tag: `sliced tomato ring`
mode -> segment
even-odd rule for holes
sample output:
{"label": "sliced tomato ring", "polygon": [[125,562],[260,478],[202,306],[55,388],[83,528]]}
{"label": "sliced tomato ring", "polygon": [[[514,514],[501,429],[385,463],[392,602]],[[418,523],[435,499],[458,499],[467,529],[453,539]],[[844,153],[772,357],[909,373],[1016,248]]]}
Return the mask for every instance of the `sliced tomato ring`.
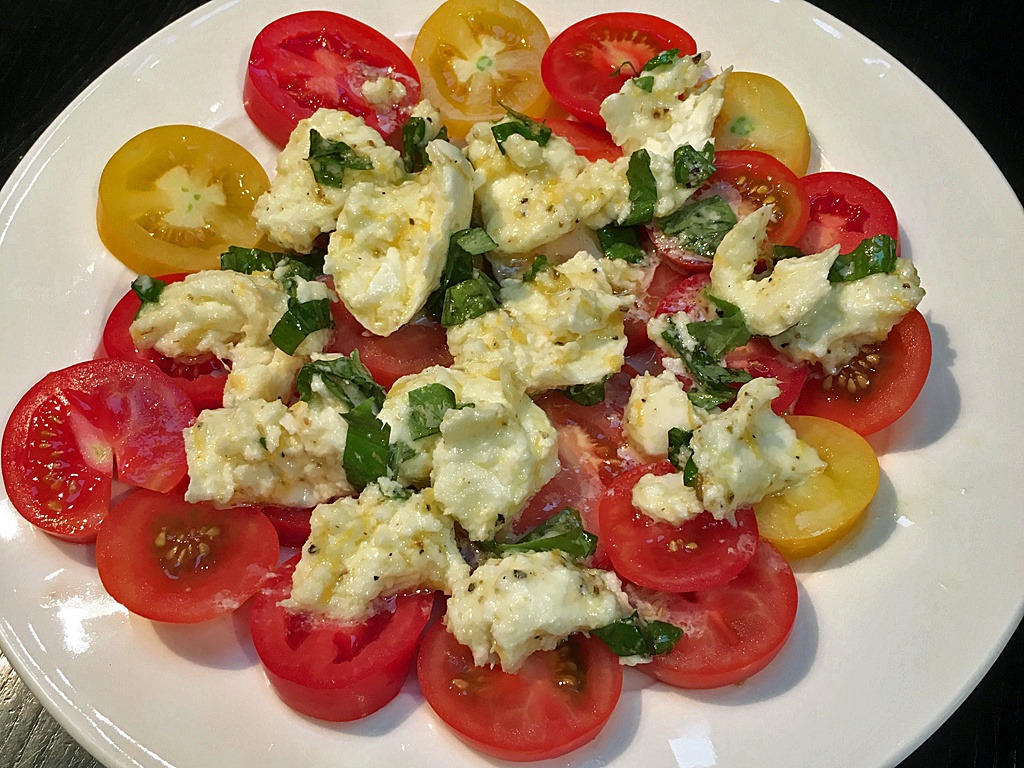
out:
{"label": "sliced tomato ring", "polygon": [[867,180],[853,174],[832,171],[813,174],[801,178],[799,182],[809,199],[809,220],[805,231],[796,246],[806,253],[818,253],[837,243],[842,253],[849,253],[865,239],[884,233],[895,240],[899,249],[900,238],[896,212],[888,198],[879,188]]}
{"label": "sliced tomato ring", "polygon": [[49,374],[32,387],[17,403],[5,427],[2,445],[3,480],[12,503],[25,518],[51,535],[70,541],[92,541],[110,506],[112,480],[115,475],[122,482],[160,492],[170,491],[184,478],[187,468],[182,430],[195,420],[195,408],[180,386],[151,364],[117,359],[89,360]]}
{"label": "sliced tomato ring", "polygon": [[627,356],[636,355],[652,345],[647,333],[647,323],[654,315],[662,299],[685,275],[680,272],[667,260],[659,259],[646,290],[639,295],[624,317],[624,327],[627,338],[627,346],[625,352]]}
{"label": "sliced tomato ring", "polygon": [[[310,117],[318,108],[341,109],[362,118],[386,138],[397,131],[407,119],[420,94],[418,75],[408,56],[382,33],[354,19],[331,11],[303,11],[276,20],[265,27],[254,40],[249,59],[243,97],[245,109],[258,128],[277,145],[284,146],[299,120]],[[368,95],[382,78],[393,81],[380,97]]]}
{"label": "sliced tomato ring", "polygon": [[654,657],[651,663],[637,666],[639,670],[670,685],[691,689],[713,688],[742,682],[766,667],[781,651],[793,627],[798,606],[798,589],[791,568],[784,558],[769,542],[761,541],[752,560],[740,574],[725,584],[697,592],[679,594],[660,592],[630,585],[625,588],[644,615],[681,627],[685,632],[671,652]]}
{"label": "sliced tomato ring", "polygon": [[322,615],[292,610],[281,605],[291,594],[292,575],[300,556],[296,555],[278,568],[253,599],[250,626],[254,645],[268,678],[279,696],[289,707],[310,717],[337,722],[360,719],[382,708],[396,696],[408,675],[420,636],[430,617],[434,601],[434,593],[407,594],[388,599],[374,615],[360,624],[347,624]]}
{"label": "sliced tomato ring", "polygon": [[671,263],[684,274],[688,274],[696,272],[709,272],[713,263],[713,258],[699,254],[685,247],[677,237],[665,234],[659,226],[652,224],[647,227],[647,235],[655,251],[663,261]]}
{"label": "sliced tomato ring", "polygon": [[593,740],[606,724],[621,694],[622,673],[618,658],[601,640],[574,634],[555,650],[532,653],[515,675],[496,668],[475,666],[471,651],[457,642],[440,621],[427,629],[418,654],[417,670],[421,689],[432,710],[464,741],[484,753],[502,760],[531,761],[561,756]]}
{"label": "sliced tomato ring", "polygon": [[218,509],[208,504],[189,504],[179,495],[140,490],[125,497],[112,507],[99,529],[95,555],[99,576],[108,593],[133,613],[157,621],[176,623],[198,623],[238,608],[254,594],[277,564],[279,549],[275,528],[263,514],[251,507]]}
{"label": "sliced tomato ring", "polygon": [[560,106],[581,121],[603,128],[604,122],[599,110],[602,101],[609,95],[618,91],[626,80],[636,75],[648,61],[663,51],[678,48],[680,55],[691,55],[697,52],[696,42],[685,30],[659,17],[637,12],[615,12],[597,15],[575,23],[557,35],[544,54],[541,70],[545,86]]}
{"label": "sliced tomato ring", "polygon": [[258,509],[267,517],[276,529],[280,545],[284,547],[302,547],[309,538],[311,530],[311,508],[288,507],[279,505],[259,505]]}
{"label": "sliced tomato ring", "polygon": [[622,150],[614,142],[609,134],[603,128],[577,121],[548,116],[544,121],[553,133],[564,138],[572,144],[577,154],[593,162],[602,159],[612,162],[622,156]]}
{"label": "sliced tomato ring", "polygon": [[758,541],[757,522],[751,509],[736,511],[734,524],[726,520],[717,520],[707,512],[678,526],[653,520],[635,508],[632,501],[633,488],[644,475],[665,475],[677,471],[669,462],[662,462],[635,468],[620,475],[608,489],[600,505],[600,527],[607,540],[608,554],[617,573],[628,581],[654,589],[670,592],[687,592],[714,587],[735,577],[753,557]]}
{"label": "sliced tomato ring", "polygon": [[922,390],[929,372],[932,354],[931,336],[924,316],[915,308],[894,327],[882,343],[867,348],[835,376],[808,378],[794,407],[795,414],[818,416],[843,424],[863,436],[871,435],[891,425],[910,409]]}
{"label": "sliced tomato ring", "polygon": [[[165,357],[154,350],[140,350],[136,346],[130,332],[130,327],[142,303],[133,290],[129,290],[118,302],[108,317],[102,336],[103,349],[109,357],[152,363],[176,380],[192,401],[197,410],[222,407],[227,368],[223,363],[212,355],[197,360],[185,361]],[[178,282],[186,277],[186,273],[177,273],[156,278],[166,283]]]}
{"label": "sliced tomato ring", "polygon": [[806,228],[809,216],[809,206],[807,194],[796,175],[780,161],[768,154],[752,150],[724,150],[715,152],[716,170],[699,193],[701,198],[716,194],[720,195],[736,210],[738,218],[742,218],[768,202],[774,205],[774,210],[768,229],[768,240],[775,245],[795,245]]}

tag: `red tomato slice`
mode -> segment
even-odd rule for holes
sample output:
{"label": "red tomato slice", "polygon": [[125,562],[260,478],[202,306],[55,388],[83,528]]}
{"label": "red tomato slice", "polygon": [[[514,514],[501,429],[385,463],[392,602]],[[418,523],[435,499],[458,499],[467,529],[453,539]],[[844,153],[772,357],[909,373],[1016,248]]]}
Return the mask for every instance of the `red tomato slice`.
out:
{"label": "red tomato slice", "polygon": [[574,634],[555,650],[533,653],[515,675],[497,668],[475,667],[471,651],[457,642],[440,621],[427,629],[418,655],[417,670],[424,697],[435,713],[467,743],[484,753],[503,760],[530,761],[557,757],[580,747],[594,739],[607,722],[619,698],[622,686],[622,673],[618,658],[601,640]]}
{"label": "red tomato slice", "polygon": [[622,156],[622,150],[614,142],[609,134],[604,129],[582,122],[554,117],[550,117],[543,120],[546,124],[555,134],[564,138],[572,144],[577,154],[593,162],[602,159],[612,162]]}
{"label": "red tomato slice", "polygon": [[856,175],[840,172],[822,172],[802,177],[799,183],[809,198],[809,219],[806,229],[796,246],[806,253],[818,253],[838,243],[842,253],[849,253],[865,239],[880,234],[892,236],[899,247],[899,231],[896,213],[887,196],[874,184]]}
{"label": "red tomato slice", "polygon": [[707,256],[703,256],[684,247],[678,237],[665,234],[657,225],[651,225],[646,228],[648,236],[657,254],[665,261],[669,262],[686,275],[695,272],[710,272],[714,260]]}
{"label": "red tomato slice", "polygon": [[337,722],[360,719],[382,708],[396,696],[407,677],[420,636],[430,617],[434,601],[434,593],[405,594],[387,600],[380,611],[361,624],[353,625],[308,612],[291,610],[279,604],[291,595],[292,574],[301,556],[297,555],[279,567],[254,598],[250,620],[253,642],[268,677],[280,698],[291,708],[310,717]]}
{"label": "red tomato slice", "polygon": [[552,41],[542,59],[541,74],[546,88],[559,105],[581,121],[603,128],[604,122],[599,111],[601,102],[610,94],[618,91],[626,80],[636,75],[650,59],[665,50],[678,49],[681,55],[691,55],[697,52],[696,42],[685,30],[665,20],[644,13],[616,12],[598,15],[578,22],[567,28]]}
{"label": "red tomato slice", "polygon": [[723,585],[698,592],[679,594],[666,593],[628,585],[626,589],[644,614],[683,628],[685,632],[670,653],[654,657],[650,664],[638,665],[638,669],[670,685],[682,688],[703,689],[739,683],[766,667],[778,654],[786,642],[795,620],[798,601],[798,590],[791,568],[783,556],[767,541],[761,539],[753,559],[739,575]]}
{"label": "red tomato slice", "polygon": [[793,245],[800,239],[807,225],[809,214],[809,206],[807,194],[794,173],[780,161],[770,155],[752,150],[729,150],[715,152],[716,172],[710,177],[700,193],[700,198],[718,193],[730,204],[741,218],[767,203],[774,203],[774,212],[768,227],[768,238],[771,243],[779,245]]}
{"label": "red tomato slice", "polygon": [[280,546],[301,548],[309,538],[311,530],[311,525],[310,521],[312,509],[291,507],[276,505],[258,505],[258,509],[270,520],[276,530]]}
{"label": "red tomato slice", "polygon": [[[409,57],[380,32],[352,18],[328,11],[305,11],[281,18],[271,23],[258,34],[251,49],[243,95],[245,109],[258,128],[278,145],[284,146],[299,120],[309,117],[319,108],[342,109],[360,117],[386,137],[394,133],[407,119],[420,94],[418,75]],[[390,78],[405,87],[405,95],[395,104],[372,104],[363,93],[363,85],[382,77]]]}
{"label": "red tomato slice", "polygon": [[12,503],[26,519],[54,536],[71,541],[92,541],[110,506],[112,479],[115,473],[122,482],[161,492],[171,491],[183,478],[187,469],[182,431],[195,420],[195,409],[180,387],[151,364],[115,359],[101,359],[80,363],[46,375],[20,399],[6,425],[2,445],[2,469],[4,482]]}
{"label": "red tomato slice", "polygon": [[159,622],[190,623],[204,621],[234,610],[251,597],[278,563],[279,547],[276,532],[270,521],[254,507],[218,509],[208,504],[187,504],[180,495],[137,490],[114,505],[100,527],[96,543],[96,563],[100,578],[108,593],[133,613]]}
{"label": "red tomato slice", "polygon": [[358,348],[361,362],[365,365],[377,382],[387,389],[403,376],[419,372],[431,366],[451,366],[454,361],[448,349],[446,330],[438,323],[427,320],[406,325],[387,337],[377,336],[364,329],[340,301],[330,304],[336,327],[334,338],[326,351],[347,354]]}
{"label": "red tomato slice", "polygon": [[[182,361],[165,357],[154,350],[140,350],[136,347],[129,329],[142,303],[133,290],[129,290],[118,302],[108,317],[102,336],[103,348],[107,355],[113,358],[153,363],[176,381],[191,399],[197,410],[222,407],[227,369],[221,361],[212,356],[190,361]],[[157,277],[166,283],[178,282],[186,277],[185,272]]]}
{"label": "red tomato slice", "polygon": [[667,260],[661,260],[657,265],[646,291],[637,298],[624,317],[624,326],[627,339],[625,354],[630,357],[653,345],[647,334],[647,323],[653,316],[662,299],[685,275],[681,273]]}
{"label": "red tomato slice", "polygon": [[[923,388],[929,372],[932,353],[931,336],[923,315],[915,309],[896,325],[881,344],[865,350],[850,364],[834,377],[808,379],[793,410],[795,414],[818,416],[843,424],[864,436],[871,435],[892,424],[912,406]],[[859,373],[866,375],[870,383],[868,389],[858,389],[852,394],[844,384]]]}
{"label": "red tomato slice", "polygon": [[735,513],[736,524],[714,519],[708,511],[678,527],[656,521],[637,511],[632,502],[633,487],[646,474],[665,475],[677,471],[668,461],[635,468],[619,476],[609,488],[601,502],[599,513],[601,529],[607,540],[608,554],[617,573],[625,579],[640,585],[667,592],[687,592],[714,587],[735,577],[753,557],[758,543],[757,522],[752,510],[743,508]]}

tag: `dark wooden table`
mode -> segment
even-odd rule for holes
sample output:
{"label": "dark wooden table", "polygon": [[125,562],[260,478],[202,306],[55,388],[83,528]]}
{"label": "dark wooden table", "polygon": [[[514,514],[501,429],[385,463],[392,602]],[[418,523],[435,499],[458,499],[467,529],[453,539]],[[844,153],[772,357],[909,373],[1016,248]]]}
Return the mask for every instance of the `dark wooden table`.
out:
{"label": "dark wooden table", "polygon": [[[1020,87],[1021,63],[1016,0],[887,0],[816,0],[818,5],[879,44],[910,68],[954,110],[987,148],[1019,197],[1024,198],[1024,88]],[[6,0],[0,20],[0,184],[4,183],[42,130],[89,83],[124,54],[171,21],[202,4],[202,0]],[[901,764],[901,768],[1017,768],[1024,763],[1024,628],[1019,628],[978,688],[933,736]],[[45,711],[0,654],[0,768],[96,768],[97,764]]]}

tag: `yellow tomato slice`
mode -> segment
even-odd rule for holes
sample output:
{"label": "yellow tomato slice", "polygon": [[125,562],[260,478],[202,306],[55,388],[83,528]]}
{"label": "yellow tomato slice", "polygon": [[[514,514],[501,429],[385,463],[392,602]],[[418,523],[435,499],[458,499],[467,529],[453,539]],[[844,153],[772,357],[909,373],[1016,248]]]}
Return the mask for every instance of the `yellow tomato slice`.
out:
{"label": "yellow tomato slice", "polygon": [[132,138],[111,157],[101,175],[96,219],[101,239],[114,256],[136,272],[152,275],[194,271],[219,267],[219,256],[228,246],[253,247],[261,239],[251,212],[257,199],[269,186],[268,176],[257,160],[244,148],[222,135],[196,126],[178,125],[152,128]]}
{"label": "yellow tomato slice", "polygon": [[803,111],[791,93],[782,83],[766,75],[748,72],[734,72],[729,75],[724,93],[724,104],[714,126],[715,147],[719,150],[754,149],[776,157],[799,177],[806,173],[810,156],[810,139]]}
{"label": "yellow tomato slice", "polygon": [[415,41],[412,58],[421,78],[422,96],[437,106],[452,138],[463,138],[474,122],[499,120],[506,115],[505,107],[535,117],[543,115],[551,100],[542,83],[540,72],[541,59],[550,39],[544,26],[534,13],[515,0],[447,0],[425,22]]}
{"label": "yellow tomato slice", "polygon": [[849,428],[823,418],[807,416],[788,416],[787,420],[801,439],[815,449],[826,465],[823,471],[810,477],[803,483],[767,497],[754,506],[760,534],[775,545],[786,557],[792,559],[808,556],[821,551],[839,540],[853,529],[877,491],[879,479],[879,467],[876,455],[865,439]]}

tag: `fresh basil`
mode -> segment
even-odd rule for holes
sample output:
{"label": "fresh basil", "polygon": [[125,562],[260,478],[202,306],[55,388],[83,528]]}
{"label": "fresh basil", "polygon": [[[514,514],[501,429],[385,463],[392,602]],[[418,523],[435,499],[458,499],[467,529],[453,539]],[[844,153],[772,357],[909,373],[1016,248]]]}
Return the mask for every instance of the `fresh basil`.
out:
{"label": "fresh basil", "polygon": [[372,160],[359,154],[345,142],[326,139],[315,129],[311,129],[309,140],[310,148],[307,156],[315,181],[322,185],[337,188],[343,186],[343,177],[345,169],[358,170],[373,170]]}
{"label": "fresh basil", "polygon": [[583,406],[589,407],[603,402],[605,398],[605,380],[588,384],[574,385],[558,390],[571,400]]}
{"label": "fresh basil", "polygon": [[632,226],[650,222],[654,216],[655,206],[657,202],[657,185],[651,167],[650,153],[645,149],[639,149],[630,156],[626,176],[629,187],[628,197],[630,204],[630,211],[626,218],[619,222],[619,226]]}
{"label": "fresh basil", "polygon": [[280,349],[290,355],[294,353],[303,340],[313,332],[334,327],[329,299],[318,299],[302,302],[293,299],[289,301],[288,309],[276,324],[270,334],[270,340]]}
{"label": "fresh basil", "polygon": [[668,430],[668,458],[675,468],[683,473],[684,484],[690,487],[694,485],[699,469],[693,459],[693,454],[690,443],[694,432],[675,427]]}
{"label": "fresh basil", "polygon": [[295,384],[301,400],[309,402],[313,396],[312,382],[314,376],[318,376],[323,384],[330,393],[350,409],[357,407],[367,400],[372,401],[376,413],[382,407],[386,392],[373,378],[369,371],[360,361],[358,351],[354,350],[350,356],[316,360],[306,364],[300,370]]}
{"label": "fresh basil", "polygon": [[505,107],[509,120],[492,126],[491,131],[501,153],[505,155],[504,143],[511,135],[519,135],[528,140],[533,141],[543,147],[548,143],[552,134],[552,129],[543,123],[539,123],[526,115]]}
{"label": "fresh basil", "polygon": [[499,307],[499,288],[495,282],[482,273],[478,273],[475,277],[448,288],[445,293],[443,308],[440,321],[444,327],[451,327],[480,316]]}
{"label": "fresh basil", "polygon": [[784,259],[801,257],[805,255],[798,247],[790,245],[772,245],[772,259],[773,263]]}
{"label": "fresh basil", "polygon": [[619,620],[602,628],[591,630],[590,634],[600,639],[617,655],[621,657],[641,656],[646,657],[669,653],[685,632],[677,626],[656,620],[643,622],[636,611],[631,617]]}
{"label": "fresh basil", "polygon": [[234,271],[246,274],[251,274],[255,272],[272,272],[282,258],[287,258],[287,254],[272,252],[256,248],[245,248],[234,246],[229,246],[228,250],[220,255],[220,270]]}
{"label": "fresh basil", "polygon": [[406,171],[410,173],[418,173],[431,163],[426,150],[427,145],[434,140],[448,140],[447,128],[443,126],[439,132],[432,138],[428,138],[428,120],[423,117],[411,117],[402,127],[402,158]]}
{"label": "fresh basil", "polygon": [[598,230],[596,234],[604,256],[611,259],[619,259],[635,265],[645,261],[646,255],[641,246],[639,233],[635,227],[610,225]]}
{"label": "fresh basil", "polygon": [[641,72],[649,72],[663,66],[672,64],[679,55],[680,49],[673,48],[661,52],[646,62],[642,68]]}
{"label": "fresh basil", "polygon": [[731,400],[735,397],[737,387],[751,380],[752,376],[747,371],[730,369],[721,365],[721,357],[712,357],[704,347],[698,345],[695,349],[687,349],[682,342],[678,331],[670,325],[661,335],[664,340],[682,360],[697,386],[687,392],[690,401],[706,410]]}
{"label": "fresh basil", "polygon": [[456,398],[454,392],[443,384],[437,383],[432,383],[410,391],[408,395],[409,411],[409,431],[413,440],[418,440],[428,436],[440,433],[440,424],[445,414],[448,410],[456,407]]}
{"label": "fresh basil", "polygon": [[702,256],[713,257],[723,238],[737,224],[737,217],[729,205],[717,194],[692,203],[659,220],[659,226],[665,234],[677,237],[682,246]]}
{"label": "fresh basil", "polygon": [[709,140],[701,150],[696,150],[688,144],[684,144],[677,147],[673,155],[674,175],[676,182],[692,189],[700,187],[716,170],[714,163],[714,146]]}
{"label": "fresh basil", "polygon": [[530,266],[523,274],[521,279],[525,282],[532,282],[541,272],[550,268],[550,264],[548,259],[545,255],[542,254],[535,256]]}
{"label": "fresh basil", "polygon": [[159,302],[160,297],[167,284],[163,281],[146,275],[139,275],[131,284],[131,289],[139,299],[141,303],[139,311],[148,303],[155,303]]}
{"label": "fresh basil", "polygon": [[718,316],[711,320],[687,323],[687,331],[707,352],[710,358],[719,360],[731,351],[748,343],[752,335],[745,323],[741,310],[737,306],[707,293],[709,299],[718,306]]}
{"label": "fresh basil", "polygon": [[650,93],[653,91],[654,77],[650,75],[632,78],[632,83],[645,92]]}
{"label": "fresh basil", "polygon": [[583,559],[589,557],[596,551],[597,537],[584,529],[579,511],[568,507],[529,531],[513,543],[487,543],[486,548],[502,557],[513,552],[559,550],[574,558]]}
{"label": "fresh basil", "polygon": [[838,255],[829,272],[829,280],[834,283],[854,281],[875,274],[892,272],[896,265],[896,242],[890,235],[881,234],[864,240],[850,253]]}
{"label": "fresh basil", "polygon": [[343,456],[343,464],[349,483],[360,492],[367,485],[382,477],[388,476],[390,449],[390,426],[378,419],[372,400],[365,400],[353,409],[342,415],[348,425]]}
{"label": "fresh basil", "polygon": [[[461,315],[455,305],[456,296],[449,297],[449,291],[455,286],[484,275],[478,268],[475,258],[496,248],[497,245],[484,229],[477,228],[467,228],[451,234],[445,267],[438,288],[434,290],[426,302],[425,309],[435,319],[442,322],[447,308],[449,320],[453,320]],[[489,287],[496,306],[497,298],[497,287],[488,279]],[[462,292],[470,292],[474,289],[464,288]]]}

